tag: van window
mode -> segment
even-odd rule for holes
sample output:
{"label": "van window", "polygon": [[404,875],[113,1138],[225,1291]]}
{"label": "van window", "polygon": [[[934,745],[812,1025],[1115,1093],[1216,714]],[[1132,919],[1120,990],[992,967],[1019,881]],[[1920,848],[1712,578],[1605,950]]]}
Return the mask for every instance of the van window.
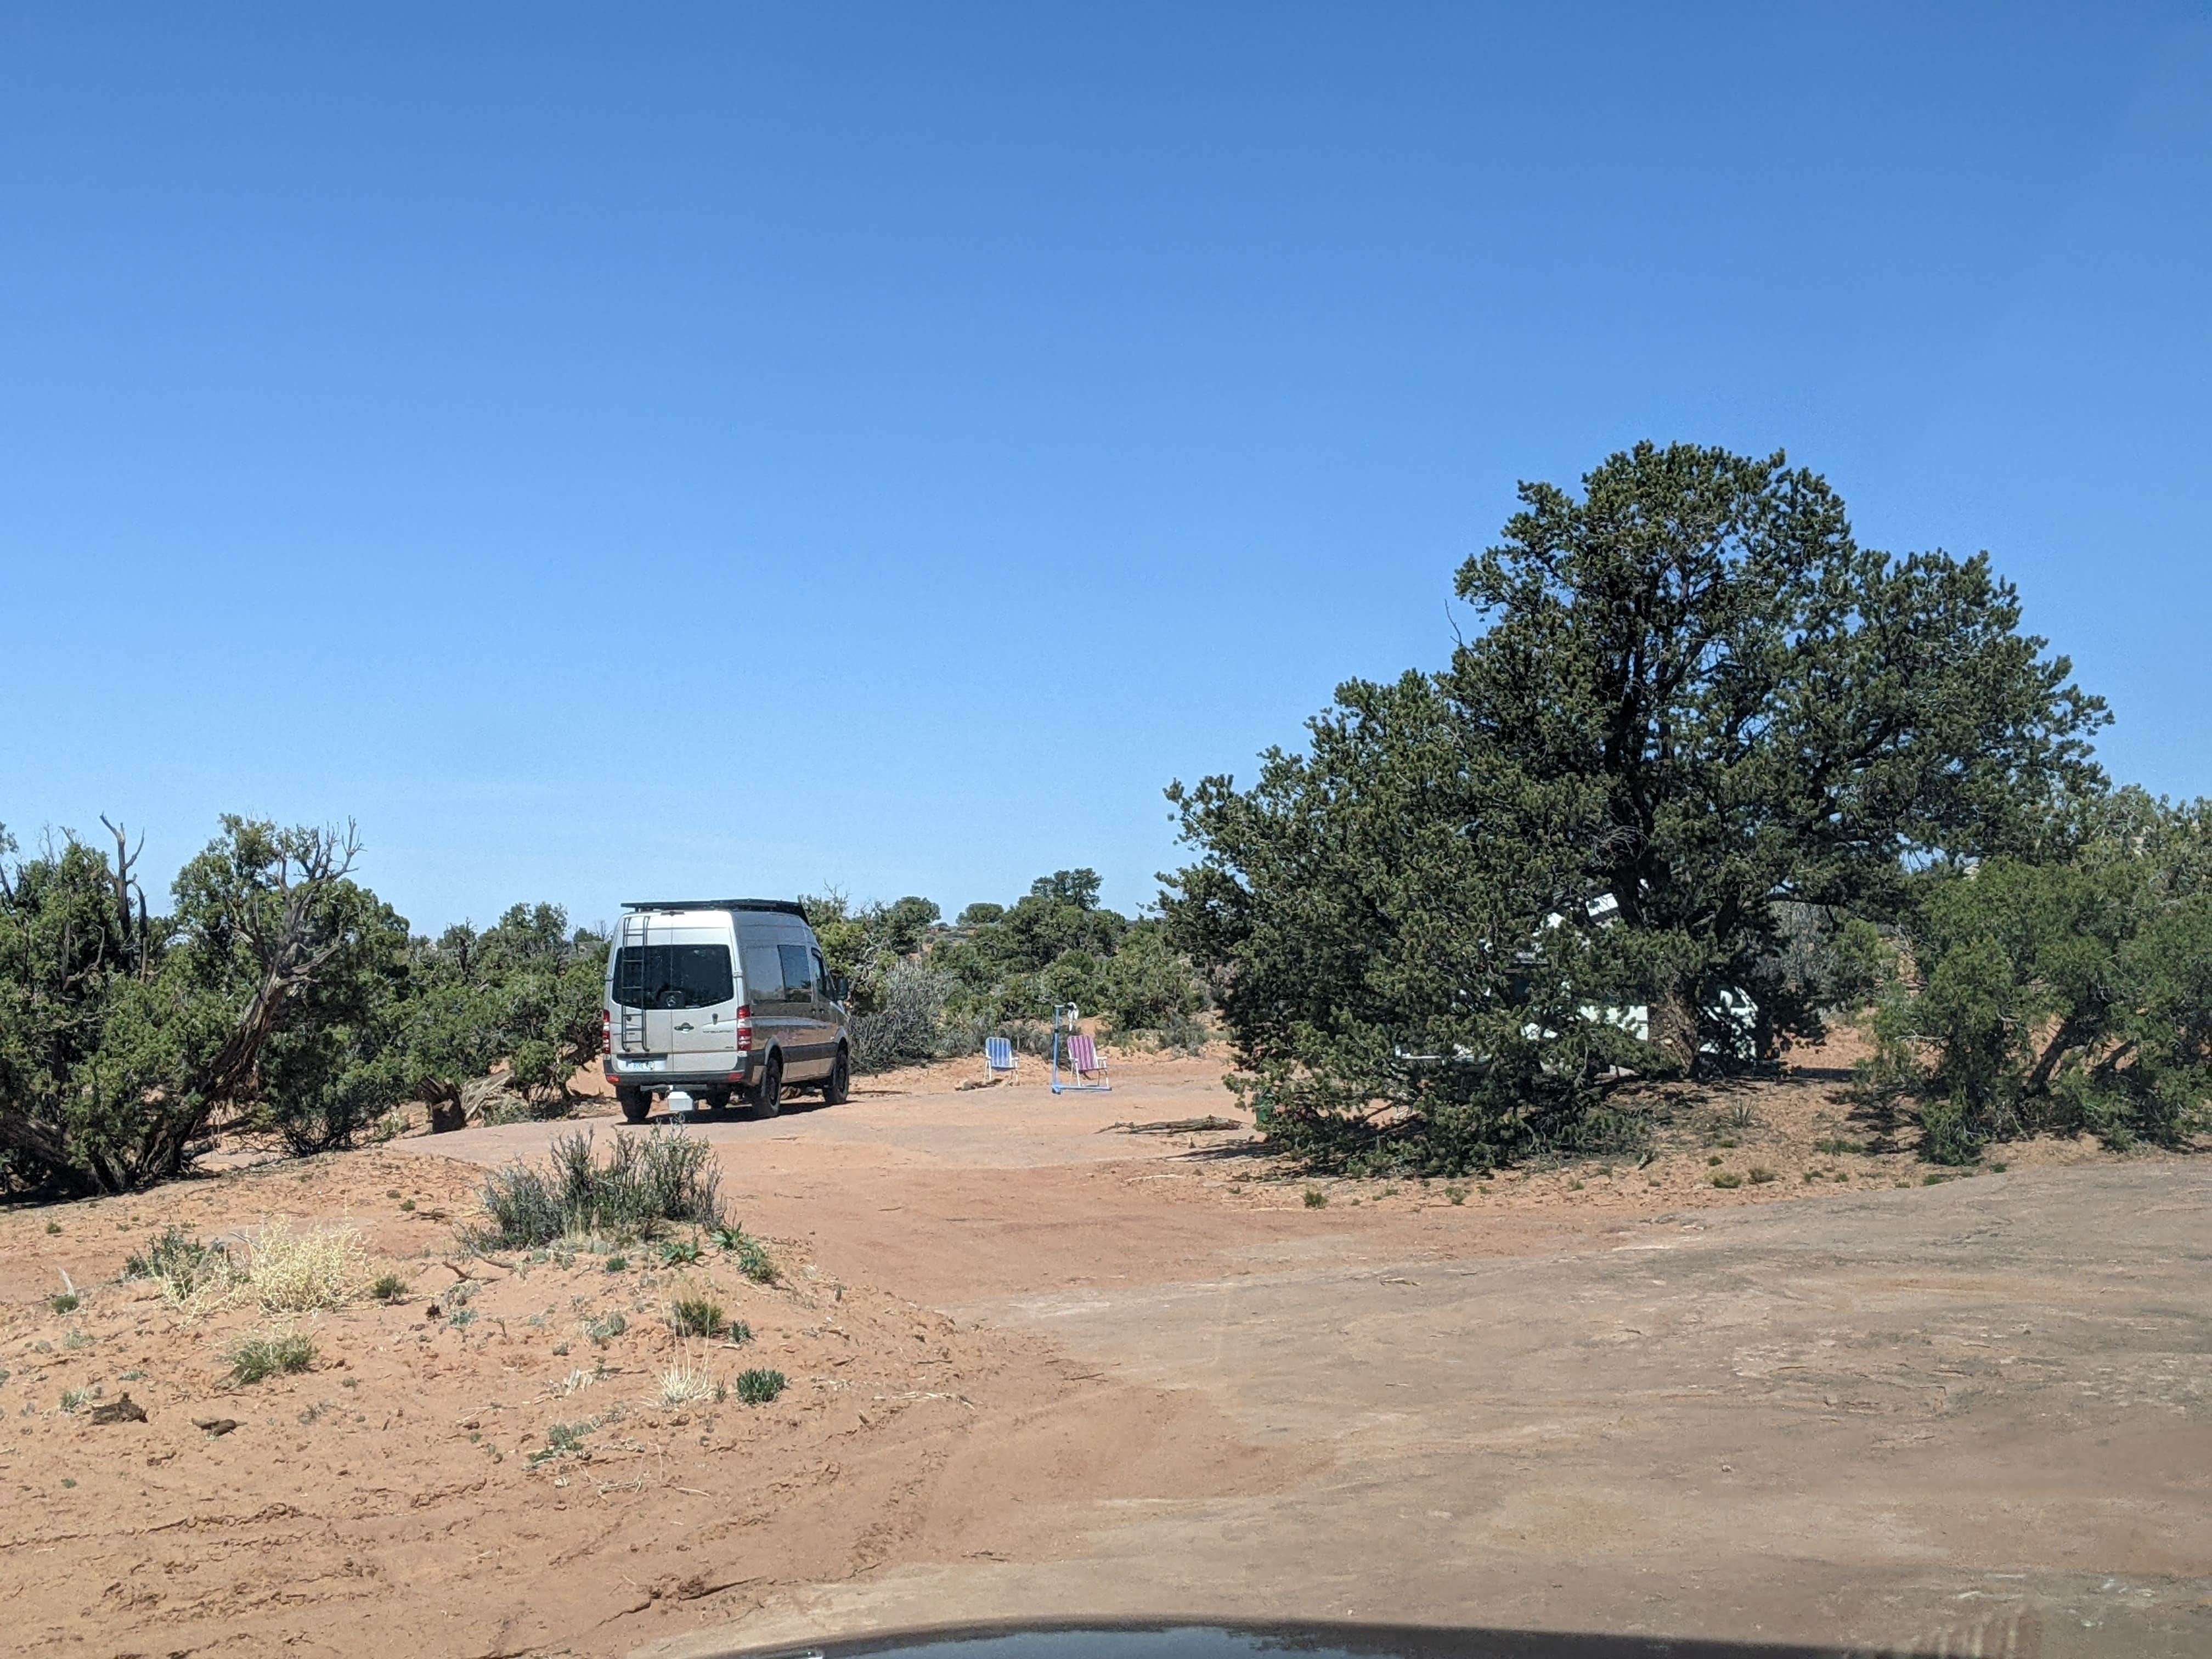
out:
{"label": "van window", "polygon": [[742,949],[748,1001],[757,1003],[781,1000],[784,995],[782,971],[779,952],[774,945],[747,945]]}
{"label": "van window", "polygon": [[731,954],[726,945],[714,944],[623,946],[617,952],[613,977],[614,1001],[624,1007],[669,1009],[702,1008],[729,1002],[734,994]]}
{"label": "van window", "polygon": [[815,967],[817,960],[808,948],[801,945],[784,945],[777,947],[781,958],[782,975],[788,996],[794,1000],[809,1000],[817,989]]}

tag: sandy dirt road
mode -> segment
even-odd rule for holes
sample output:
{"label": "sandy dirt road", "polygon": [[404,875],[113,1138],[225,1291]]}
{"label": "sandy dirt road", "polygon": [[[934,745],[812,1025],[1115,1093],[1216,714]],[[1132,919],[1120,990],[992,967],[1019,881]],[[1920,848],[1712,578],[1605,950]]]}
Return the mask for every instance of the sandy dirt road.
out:
{"label": "sandy dirt road", "polygon": [[[1744,1194],[1712,1194],[1699,1158],[1644,1173],[1498,1182],[1454,1204],[1437,1188],[1330,1185],[1327,1207],[1309,1207],[1298,1185],[1257,1180],[1235,1136],[1127,1136],[1103,1126],[1229,1109],[1205,1068],[1158,1066],[1106,1096],[1048,1096],[1042,1088],[869,1097],[769,1122],[706,1122],[740,1212],[843,1277],[950,1314],[979,1341],[999,1336],[1060,1362],[1030,1399],[1005,1394],[947,1437],[870,1560],[831,1579],[777,1571],[750,1540],[759,1588],[742,1617],[635,1633],[663,1656],[975,1618],[1121,1614],[1307,1617],[1803,1641],[1960,1653],[2192,1655],[2212,1652],[2212,1290],[2205,1224],[2212,1170],[2191,1159],[2098,1160],[1927,1187],[1782,1181]],[[514,1125],[411,1144],[417,1151],[490,1163],[535,1151],[557,1129]]]}

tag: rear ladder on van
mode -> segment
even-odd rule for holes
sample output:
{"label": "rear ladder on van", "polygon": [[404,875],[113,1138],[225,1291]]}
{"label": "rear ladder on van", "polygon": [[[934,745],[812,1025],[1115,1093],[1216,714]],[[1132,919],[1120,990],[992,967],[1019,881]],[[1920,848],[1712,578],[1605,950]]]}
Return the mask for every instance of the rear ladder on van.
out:
{"label": "rear ladder on van", "polygon": [[645,1003],[647,982],[647,949],[650,915],[634,911],[623,915],[617,939],[618,951],[616,961],[616,1000],[621,1015],[617,1042],[623,1052],[641,1052],[648,1046]]}

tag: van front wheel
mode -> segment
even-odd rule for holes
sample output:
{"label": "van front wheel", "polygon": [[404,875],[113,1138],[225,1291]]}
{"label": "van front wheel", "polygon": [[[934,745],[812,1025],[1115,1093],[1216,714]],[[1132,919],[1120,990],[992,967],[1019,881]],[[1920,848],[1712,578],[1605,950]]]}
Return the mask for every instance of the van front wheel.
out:
{"label": "van front wheel", "polygon": [[850,1066],[848,1051],[841,1045],[836,1050],[832,1069],[823,1086],[823,1101],[826,1105],[833,1106],[844,1103],[849,1098],[850,1079]]}
{"label": "van front wheel", "polygon": [[761,1081],[753,1091],[752,1099],[755,1118],[771,1119],[780,1113],[782,1086],[782,1065],[781,1057],[772,1055],[766,1063]]}

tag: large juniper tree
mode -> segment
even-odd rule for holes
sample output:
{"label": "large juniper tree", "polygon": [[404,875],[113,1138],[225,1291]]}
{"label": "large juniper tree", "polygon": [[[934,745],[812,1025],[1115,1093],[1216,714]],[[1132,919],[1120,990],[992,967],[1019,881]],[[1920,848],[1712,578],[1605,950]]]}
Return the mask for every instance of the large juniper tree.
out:
{"label": "large juniper tree", "polygon": [[[2021,623],[2017,595],[1979,556],[1892,556],[1856,545],[1840,498],[1813,472],[1705,447],[1642,445],[1589,472],[1580,494],[1528,483],[1498,544],[1462,565],[1456,587],[1479,623],[1443,673],[1344,685],[1302,753],[1270,750],[1252,790],[1218,776],[1170,790],[1197,861],[1170,879],[1165,902],[1176,941],[1213,970],[1247,1074],[1290,1115],[1449,1143],[1449,1164],[1525,1132],[1529,1110],[1578,1110],[1599,1076],[1683,1071],[1741,1035],[1711,1015],[1717,989],[1734,987],[1757,1000],[1762,1046],[1817,1027],[1816,997],[1778,947],[1784,905],[1838,915],[1881,913],[1915,864],[2031,848],[2069,793],[2102,787],[2086,740],[2105,714]],[[1633,1002],[1650,1009],[1648,1042],[1589,1014]]]}

